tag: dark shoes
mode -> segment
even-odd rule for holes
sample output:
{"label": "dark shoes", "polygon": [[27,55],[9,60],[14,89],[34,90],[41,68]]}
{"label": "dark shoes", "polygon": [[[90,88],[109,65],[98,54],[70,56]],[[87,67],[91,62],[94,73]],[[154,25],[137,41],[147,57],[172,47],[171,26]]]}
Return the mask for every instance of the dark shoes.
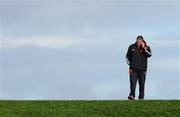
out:
{"label": "dark shoes", "polygon": [[128,96],[128,99],[130,100],[134,100],[136,99],[132,96]]}
{"label": "dark shoes", "polygon": [[[135,97],[134,97],[130,95],[129,97],[128,95],[128,99],[131,100],[135,100]],[[138,97],[139,100],[144,100],[144,97]]]}
{"label": "dark shoes", "polygon": [[144,97],[140,96],[137,98],[140,100],[144,100]]}

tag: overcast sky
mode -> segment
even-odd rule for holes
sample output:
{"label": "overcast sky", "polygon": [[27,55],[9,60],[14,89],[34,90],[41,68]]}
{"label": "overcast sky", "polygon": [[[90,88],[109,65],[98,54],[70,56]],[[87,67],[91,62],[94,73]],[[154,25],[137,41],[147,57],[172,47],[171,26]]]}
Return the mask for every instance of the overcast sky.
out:
{"label": "overcast sky", "polygon": [[[0,0],[0,11],[1,9],[0,23],[0,99],[127,99],[129,92],[129,87],[128,66],[125,60],[125,56],[129,45],[133,43],[138,35],[143,35],[149,46],[151,47],[153,56],[148,61],[148,69],[146,82],[145,99],[180,99],[180,10],[180,1],[178,0],[121,0]],[[138,85],[136,95],[138,97]]]}

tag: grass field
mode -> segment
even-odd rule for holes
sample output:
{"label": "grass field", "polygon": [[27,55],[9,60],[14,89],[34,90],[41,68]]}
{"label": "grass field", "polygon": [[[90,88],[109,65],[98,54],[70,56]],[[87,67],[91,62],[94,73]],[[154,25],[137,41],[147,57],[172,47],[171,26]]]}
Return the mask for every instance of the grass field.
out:
{"label": "grass field", "polygon": [[78,100],[80,101],[53,101],[49,100],[39,101],[15,101],[1,100],[0,103],[0,117],[180,117],[180,100],[144,100],[140,101],[116,100],[104,100],[84,101]]}

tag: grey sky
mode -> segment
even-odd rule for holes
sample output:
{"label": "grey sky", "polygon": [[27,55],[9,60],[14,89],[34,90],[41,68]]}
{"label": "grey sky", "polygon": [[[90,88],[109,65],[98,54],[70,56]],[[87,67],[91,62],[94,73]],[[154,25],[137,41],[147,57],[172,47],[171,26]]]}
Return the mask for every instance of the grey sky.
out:
{"label": "grey sky", "polygon": [[180,73],[180,9],[180,1],[176,0],[172,1],[168,0],[164,1],[123,1],[119,0],[93,1],[56,1],[40,1],[42,0],[34,1],[21,1],[1,0],[1,17],[0,19],[1,31],[0,35],[1,39],[1,53],[0,57],[1,63],[1,76],[0,81],[1,85],[0,92],[0,98],[5,99],[126,99],[129,91],[128,67],[125,61],[125,56],[128,46],[134,42],[137,35],[142,34],[152,49],[153,55],[149,61],[148,74],[146,84],[147,99],[169,99],[180,98]]}

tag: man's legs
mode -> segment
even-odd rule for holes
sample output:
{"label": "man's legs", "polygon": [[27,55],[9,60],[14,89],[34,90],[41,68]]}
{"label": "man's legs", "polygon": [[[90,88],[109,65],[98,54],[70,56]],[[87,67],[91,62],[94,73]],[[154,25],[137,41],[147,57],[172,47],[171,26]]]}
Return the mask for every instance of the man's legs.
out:
{"label": "man's legs", "polygon": [[137,71],[136,73],[133,69],[130,73],[130,93],[128,98],[131,97],[133,97],[134,100],[135,97],[135,91],[138,77],[137,76]]}
{"label": "man's legs", "polygon": [[139,72],[138,75],[139,91],[139,97],[137,98],[141,99],[144,99],[144,94],[145,84],[146,72],[142,71],[144,72]]}

